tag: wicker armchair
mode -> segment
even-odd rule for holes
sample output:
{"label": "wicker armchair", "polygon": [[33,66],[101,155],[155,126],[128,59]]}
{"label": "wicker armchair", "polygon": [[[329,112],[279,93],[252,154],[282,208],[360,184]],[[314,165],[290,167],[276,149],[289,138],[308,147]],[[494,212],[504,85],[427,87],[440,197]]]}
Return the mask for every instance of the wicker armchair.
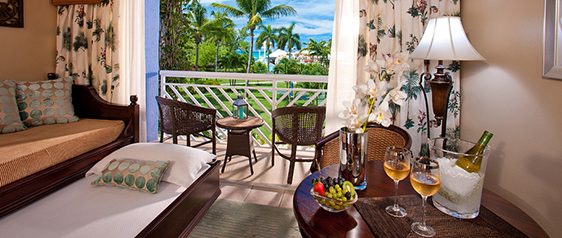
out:
{"label": "wicker armchair", "polygon": [[[411,148],[411,137],[406,131],[393,125],[386,127],[376,124],[369,124],[367,129],[368,137],[368,160],[384,160],[384,155],[387,147],[392,146],[407,148]],[[317,160],[321,168],[323,168],[330,165],[339,163],[340,152],[339,143],[339,131],[336,131],[325,137],[316,143],[315,159]],[[316,171],[318,166],[314,162],[311,167],[311,171]]]}
{"label": "wicker armchair", "polygon": [[[290,161],[287,183],[291,185],[294,172],[295,162],[308,162],[313,160],[311,159],[297,159],[296,156],[297,146],[306,146],[315,145],[318,140],[322,138],[322,130],[325,118],[326,107],[286,107],[275,109],[272,113],[272,165],[274,165],[274,160],[275,150],[281,157]],[[291,155],[283,155],[278,149],[277,144],[291,144]],[[280,143],[275,143],[276,135],[280,139]]]}
{"label": "wicker armchair", "polygon": [[[163,142],[164,138],[164,133],[172,135],[173,143],[178,144],[177,139],[178,135],[187,135],[187,146],[191,146],[190,135],[193,134],[207,138],[209,140],[192,147],[197,147],[205,144],[212,143],[212,150],[213,154],[216,154],[216,130],[215,126],[216,114],[216,110],[200,107],[183,102],[156,96],[156,99],[158,103],[160,115],[160,126],[161,130],[160,137],[160,142]],[[207,136],[201,132],[210,131],[212,136]]]}

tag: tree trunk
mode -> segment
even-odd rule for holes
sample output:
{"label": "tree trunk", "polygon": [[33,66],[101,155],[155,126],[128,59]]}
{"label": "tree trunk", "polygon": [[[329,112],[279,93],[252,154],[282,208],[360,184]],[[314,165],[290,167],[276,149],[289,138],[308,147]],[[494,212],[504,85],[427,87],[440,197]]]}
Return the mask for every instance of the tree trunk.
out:
{"label": "tree trunk", "polygon": [[250,47],[249,51],[248,60],[246,71],[248,73],[250,73],[251,61],[253,53],[254,41],[254,30],[252,29],[250,29],[250,38],[251,36],[250,43]]}
{"label": "tree trunk", "polygon": [[267,66],[267,72],[270,72],[270,65],[269,54],[270,56],[269,49],[269,45],[267,45],[266,48],[267,58],[266,56]]}
{"label": "tree trunk", "polygon": [[196,71],[199,71],[199,44],[201,43],[196,43],[196,53],[195,68]]}
{"label": "tree trunk", "polygon": [[[287,41],[288,46],[287,44],[288,54],[288,58],[291,59],[291,54],[292,44],[292,40],[289,38],[288,43]],[[290,37],[292,36],[288,36]]]}
{"label": "tree trunk", "polygon": [[219,41],[216,41],[216,45],[215,60],[215,72],[218,72],[218,61],[219,49],[219,45],[220,47]]}

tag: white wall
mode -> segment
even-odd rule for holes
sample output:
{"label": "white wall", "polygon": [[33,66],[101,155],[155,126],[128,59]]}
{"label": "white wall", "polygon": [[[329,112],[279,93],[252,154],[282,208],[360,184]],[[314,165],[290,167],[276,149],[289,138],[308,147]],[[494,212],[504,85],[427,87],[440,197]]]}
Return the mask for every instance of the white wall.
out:
{"label": "white wall", "polygon": [[55,43],[56,31],[56,7],[52,6],[49,0],[24,0],[24,28],[0,27],[0,80],[4,80],[8,79],[12,80],[35,81],[47,79],[47,73],[55,71],[55,63],[56,47]]}
{"label": "white wall", "polygon": [[551,237],[562,237],[562,80],[542,79],[542,56],[543,0],[462,0],[461,4],[463,23],[470,39],[475,47],[488,61],[482,62],[471,62],[463,63],[461,85],[463,91],[461,128],[462,138],[477,140],[484,129],[495,133],[491,143],[494,149],[489,162],[485,186],[520,207],[543,227]]}

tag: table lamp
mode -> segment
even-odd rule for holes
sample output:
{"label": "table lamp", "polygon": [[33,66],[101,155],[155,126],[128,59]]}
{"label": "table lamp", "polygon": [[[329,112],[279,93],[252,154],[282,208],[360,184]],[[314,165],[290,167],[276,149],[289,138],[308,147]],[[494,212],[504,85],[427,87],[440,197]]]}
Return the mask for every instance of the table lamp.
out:
{"label": "table lamp", "polygon": [[[420,85],[423,89],[422,82],[424,80],[429,81],[432,94],[433,111],[436,119],[441,126],[441,137],[445,137],[446,132],[447,110],[449,97],[452,87],[452,79],[448,72],[444,72],[445,68],[443,64],[444,60],[462,61],[479,60],[485,60],[472,46],[465,33],[461,22],[460,17],[447,16],[430,19],[419,44],[410,56],[413,59],[423,59],[426,70],[420,77]],[[438,64],[436,67],[437,72],[432,76],[429,72],[429,60],[437,60]],[[424,92],[427,111],[428,109],[427,97]],[[429,120],[428,122],[428,138],[429,136]]]}

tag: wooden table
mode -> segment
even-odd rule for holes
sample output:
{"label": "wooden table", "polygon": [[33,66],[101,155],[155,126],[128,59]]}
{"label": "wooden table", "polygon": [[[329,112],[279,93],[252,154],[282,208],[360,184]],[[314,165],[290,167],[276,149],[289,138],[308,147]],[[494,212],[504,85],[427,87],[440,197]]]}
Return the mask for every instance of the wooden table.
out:
{"label": "wooden table", "polygon": [[[368,226],[354,206],[351,207],[346,211],[339,213],[331,213],[321,209],[311,196],[309,192],[312,186],[311,182],[313,178],[318,178],[318,172],[316,172],[305,178],[299,185],[294,195],[293,204],[294,213],[303,237],[374,237]],[[506,200],[491,192],[485,189],[482,196],[482,205],[530,237],[548,237],[544,230],[539,227],[537,223],[522,211]],[[383,170],[383,166],[381,161],[370,161],[367,166],[368,186],[366,190],[358,192],[359,197],[385,197],[394,195],[394,184],[391,179],[387,177]],[[399,183],[399,195],[412,194],[416,194],[410,184],[409,179],[405,179]],[[332,165],[321,170],[324,177],[328,176],[337,177],[337,165]]]}
{"label": "wooden table", "polygon": [[250,135],[251,130],[260,127],[264,124],[264,120],[260,118],[251,116],[243,120],[233,117],[226,117],[220,119],[216,121],[217,126],[228,130],[227,147],[224,161],[221,173],[225,173],[224,172],[227,162],[231,160],[232,156],[237,155],[245,156],[249,158],[249,162],[251,174],[254,174],[251,156],[252,152],[257,163],[257,157],[254,149],[252,143]]}

